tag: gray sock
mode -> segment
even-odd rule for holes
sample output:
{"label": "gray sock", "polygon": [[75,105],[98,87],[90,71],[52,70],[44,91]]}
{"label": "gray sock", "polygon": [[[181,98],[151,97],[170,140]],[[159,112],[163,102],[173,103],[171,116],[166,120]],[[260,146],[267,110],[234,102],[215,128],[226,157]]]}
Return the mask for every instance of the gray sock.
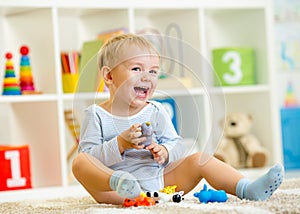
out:
{"label": "gray sock", "polygon": [[127,172],[123,171],[115,171],[110,178],[110,185],[111,189],[116,191],[121,197],[128,198],[133,198],[138,197],[141,193],[142,192],[139,184],[135,177],[131,174]]}
{"label": "gray sock", "polygon": [[254,181],[252,183],[249,179],[245,178],[241,179],[238,183],[236,189],[236,195],[241,199],[246,199],[258,201],[259,200],[265,200],[271,197],[272,195],[282,182],[283,178],[283,168],[280,164],[276,164],[265,174],[260,177]]}

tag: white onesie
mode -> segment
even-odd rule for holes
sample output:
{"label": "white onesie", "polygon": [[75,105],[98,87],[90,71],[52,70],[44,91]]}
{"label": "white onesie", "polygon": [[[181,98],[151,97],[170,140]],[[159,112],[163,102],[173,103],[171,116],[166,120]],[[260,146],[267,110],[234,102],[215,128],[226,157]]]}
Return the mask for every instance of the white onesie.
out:
{"label": "white onesie", "polygon": [[[166,165],[183,157],[185,149],[182,143],[182,139],[177,133],[168,114],[160,102],[153,101],[149,101],[149,104],[137,114],[132,116],[124,117],[115,116],[108,112],[98,105],[94,104],[85,109],[80,134],[79,152],[83,152],[88,153],[98,159],[106,166],[114,170],[122,170],[131,173],[139,181],[141,188],[145,191],[157,191],[164,188],[163,175],[163,171]],[[134,124],[146,122],[150,120],[154,132],[153,137],[157,143],[165,146],[169,154],[169,158],[167,162],[160,166],[153,158],[152,154],[148,150],[144,149],[139,150],[133,149],[126,150],[121,156],[118,146],[117,136]]]}

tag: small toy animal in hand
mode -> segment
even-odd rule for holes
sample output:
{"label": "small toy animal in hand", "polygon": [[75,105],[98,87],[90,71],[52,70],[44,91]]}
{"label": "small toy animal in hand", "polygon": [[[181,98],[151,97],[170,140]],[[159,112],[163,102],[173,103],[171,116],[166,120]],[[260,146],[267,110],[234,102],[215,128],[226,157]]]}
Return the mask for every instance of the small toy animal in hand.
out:
{"label": "small toy animal in hand", "polygon": [[207,190],[207,186],[205,183],[203,189],[199,192],[194,193],[194,196],[198,198],[201,203],[216,202],[226,202],[228,198],[226,192],[223,190],[215,190],[211,189]]}
{"label": "small toy animal in hand", "polygon": [[142,137],[146,137],[148,139],[144,142],[142,143],[146,146],[145,147],[150,145],[152,142],[152,136],[153,132],[152,127],[150,122],[146,122],[141,124]]}

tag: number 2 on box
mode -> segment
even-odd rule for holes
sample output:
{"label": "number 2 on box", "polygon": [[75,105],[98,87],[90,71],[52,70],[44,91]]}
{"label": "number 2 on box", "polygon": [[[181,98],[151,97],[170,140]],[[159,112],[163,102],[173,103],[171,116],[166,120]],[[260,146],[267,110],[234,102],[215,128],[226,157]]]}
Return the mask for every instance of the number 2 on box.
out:
{"label": "number 2 on box", "polygon": [[241,68],[241,61],[242,63],[241,57],[239,53],[235,51],[228,51],[223,55],[222,60],[225,63],[230,62],[228,61],[232,60],[232,62],[230,65],[230,70],[234,73],[225,73],[223,76],[224,81],[225,81],[230,84],[236,84],[240,82],[243,76],[243,74]]}
{"label": "number 2 on box", "polygon": [[20,152],[16,150],[11,150],[13,151],[6,151],[5,154],[5,158],[6,160],[10,160],[11,166],[11,170],[12,178],[7,179],[7,187],[18,187],[25,186],[26,184],[26,178],[22,178],[21,175],[20,156]]}

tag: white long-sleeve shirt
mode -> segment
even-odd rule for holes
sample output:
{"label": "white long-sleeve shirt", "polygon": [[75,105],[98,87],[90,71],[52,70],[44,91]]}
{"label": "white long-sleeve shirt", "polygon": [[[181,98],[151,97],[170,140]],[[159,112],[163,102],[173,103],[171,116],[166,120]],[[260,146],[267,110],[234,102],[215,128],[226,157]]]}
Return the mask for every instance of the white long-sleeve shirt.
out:
{"label": "white long-sleeve shirt", "polygon": [[[153,101],[149,101],[149,104],[144,107],[140,112],[135,115],[126,117],[115,116],[108,112],[98,105],[95,104],[88,107],[84,112],[83,121],[81,125],[79,149],[80,152],[86,152],[100,160],[104,165],[114,170],[123,170],[131,173],[138,179],[141,186],[144,191],[158,191],[164,187],[163,180],[163,170],[166,165],[183,157],[185,149],[181,141],[182,138],[178,135],[169,116],[164,108],[159,102]],[[132,149],[125,150],[123,154],[121,155],[118,147],[117,136],[134,124],[146,122],[150,120],[154,132],[153,137],[157,143],[165,146],[169,154],[169,158],[167,163],[160,165],[154,160],[151,152],[145,149],[140,150]]]}

